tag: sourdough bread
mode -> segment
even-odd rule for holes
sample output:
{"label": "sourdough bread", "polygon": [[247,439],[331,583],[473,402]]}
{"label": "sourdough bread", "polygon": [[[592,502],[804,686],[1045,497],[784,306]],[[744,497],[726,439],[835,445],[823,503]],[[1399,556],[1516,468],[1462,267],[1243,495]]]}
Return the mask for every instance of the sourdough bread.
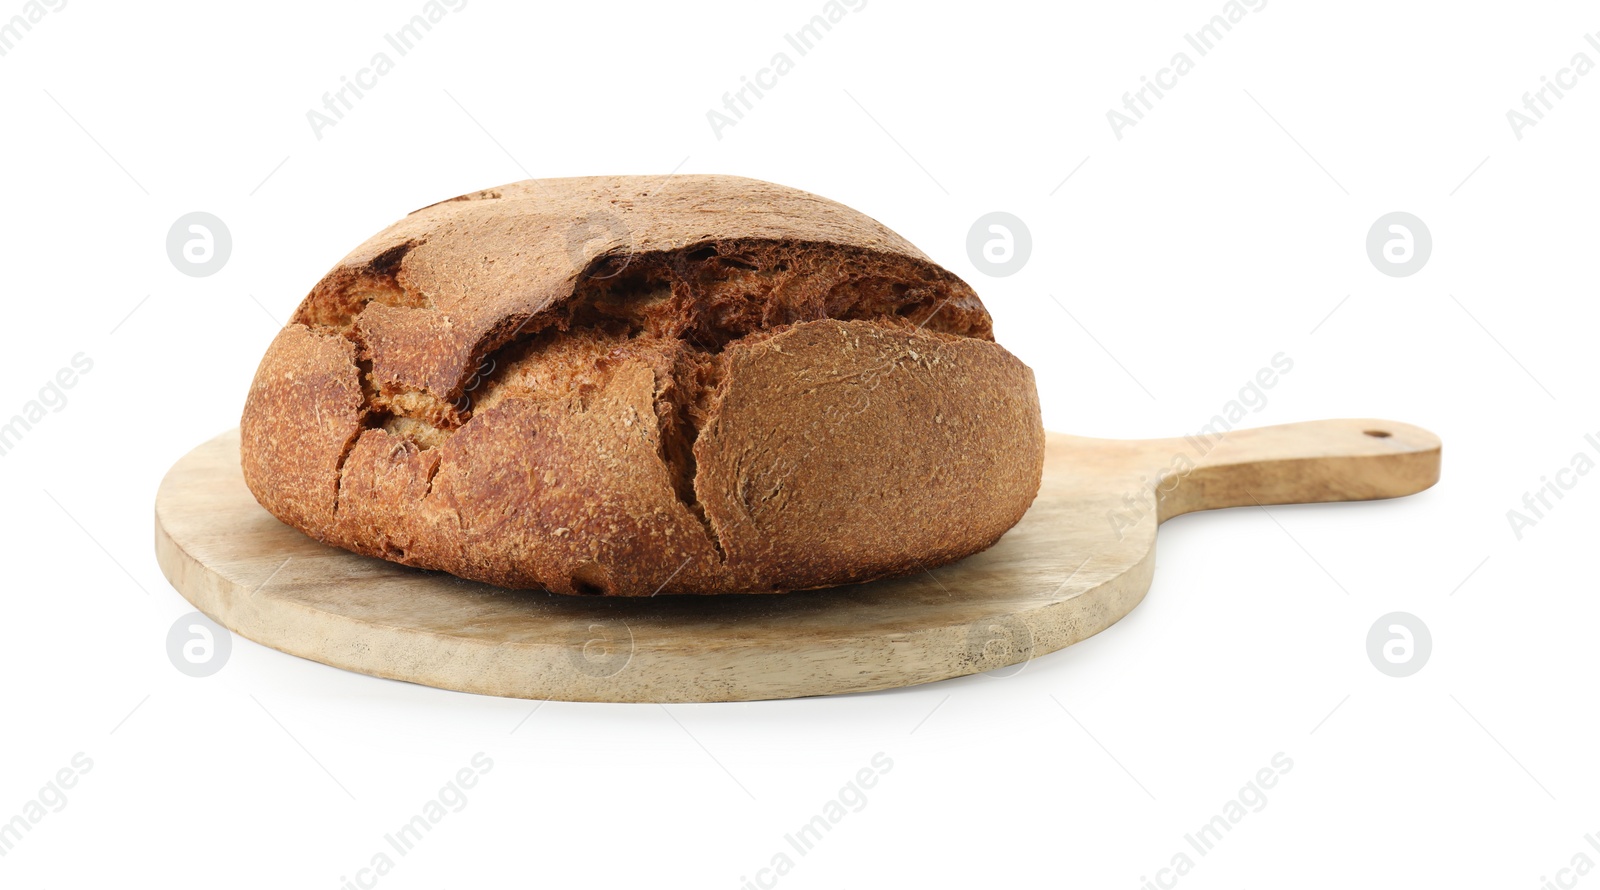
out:
{"label": "sourdough bread", "polygon": [[1044,441],[1032,371],[994,342],[989,315],[971,288],[877,221],[829,200],[773,184],[725,175],[531,180],[467,195],[416,211],[355,249],[315,286],[268,349],[251,387],[241,421],[243,474],[253,494],[274,516],[322,541],[363,554],[505,586],[590,595],[774,592],[843,584],[930,568],[985,549],[1021,518],[1039,489]]}

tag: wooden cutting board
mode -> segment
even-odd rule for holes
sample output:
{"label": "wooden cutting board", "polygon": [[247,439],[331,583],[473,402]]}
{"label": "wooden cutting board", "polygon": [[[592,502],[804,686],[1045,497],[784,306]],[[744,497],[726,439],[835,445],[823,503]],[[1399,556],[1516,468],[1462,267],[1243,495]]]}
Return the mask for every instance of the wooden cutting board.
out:
{"label": "wooden cutting board", "polygon": [[629,702],[738,701],[879,690],[1004,668],[1054,651],[1107,629],[1139,603],[1151,584],[1157,524],[1181,513],[1222,507],[1390,498],[1418,492],[1438,481],[1441,442],[1426,430],[1389,421],[1345,419],[1236,430],[1218,439],[1102,440],[1050,433],[1042,489],[1026,517],[990,550],[954,564],[889,581],[780,595],[595,598],[501,589],[329,548],[277,521],[256,503],[241,479],[237,430],[198,446],[172,467],[155,499],[158,562],[175,588],[202,611],[237,634],[288,653],[361,673],[468,692],[535,699]]}

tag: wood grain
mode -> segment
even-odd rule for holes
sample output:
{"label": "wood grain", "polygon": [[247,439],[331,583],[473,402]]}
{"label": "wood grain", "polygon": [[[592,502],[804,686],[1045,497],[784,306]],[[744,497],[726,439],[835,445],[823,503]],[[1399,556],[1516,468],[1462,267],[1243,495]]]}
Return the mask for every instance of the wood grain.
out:
{"label": "wood grain", "polygon": [[332,549],[276,521],[255,502],[241,480],[238,431],[222,434],[180,459],[164,478],[156,498],[156,549],[159,562],[174,587],[203,612],[240,635],[288,653],[361,673],[468,692],[535,699],[630,702],[738,701],[878,690],[1003,668],[1054,651],[1106,629],[1138,604],[1150,586],[1157,525],[1173,515],[1219,507],[1389,498],[1424,490],[1439,479],[1440,441],[1426,430],[1389,421],[1343,419],[1233,431],[1221,437],[1120,441],[1049,434],[1043,485],[1031,510],[994,548],[955,564],[891,581],[787,594],[619,598],[578,597],[497,588]]}

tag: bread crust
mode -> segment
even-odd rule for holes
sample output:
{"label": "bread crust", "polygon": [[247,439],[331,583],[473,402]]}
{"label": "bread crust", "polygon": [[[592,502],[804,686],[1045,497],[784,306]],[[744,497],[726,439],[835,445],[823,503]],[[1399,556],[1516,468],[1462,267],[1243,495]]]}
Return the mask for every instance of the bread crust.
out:
{"label": "bread crust", "polygon": [[930,568],[987,548],[1022,517],[1038,489],[1045,443],[1031,370],[993,341],[989,317],[973,290],[880,223],[845,206],[793,189],[735,176],[530,180],[464,196],[417,211],[356,248],[315,286],[263,357],[241,417],[241,461],[250,491],[274,516],[318,539],[356,552],[500,585],[593,595],[774,592],[848,583]]}

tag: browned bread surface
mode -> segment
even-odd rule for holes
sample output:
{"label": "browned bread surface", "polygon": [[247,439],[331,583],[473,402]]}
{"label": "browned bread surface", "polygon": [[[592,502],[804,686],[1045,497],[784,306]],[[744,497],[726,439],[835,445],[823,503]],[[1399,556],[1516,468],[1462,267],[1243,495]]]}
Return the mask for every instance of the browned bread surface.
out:
{"label": "browned bread surface", "polygon": [[1045,445],[1032,373],[992,339],[989,315],[971,289],[883,225],[842,205],[786,187],[726,175],[530,180],[464,196],[417,211],[355,249],[316,285],[262,359],[241,419],[243,471],[252,493],[275,517],[325,542],[360,553],[501,585],[580,594],[632,595],[782,591],[848,583],[929,568],[984,550],[1022,517],[1038,489]]}

